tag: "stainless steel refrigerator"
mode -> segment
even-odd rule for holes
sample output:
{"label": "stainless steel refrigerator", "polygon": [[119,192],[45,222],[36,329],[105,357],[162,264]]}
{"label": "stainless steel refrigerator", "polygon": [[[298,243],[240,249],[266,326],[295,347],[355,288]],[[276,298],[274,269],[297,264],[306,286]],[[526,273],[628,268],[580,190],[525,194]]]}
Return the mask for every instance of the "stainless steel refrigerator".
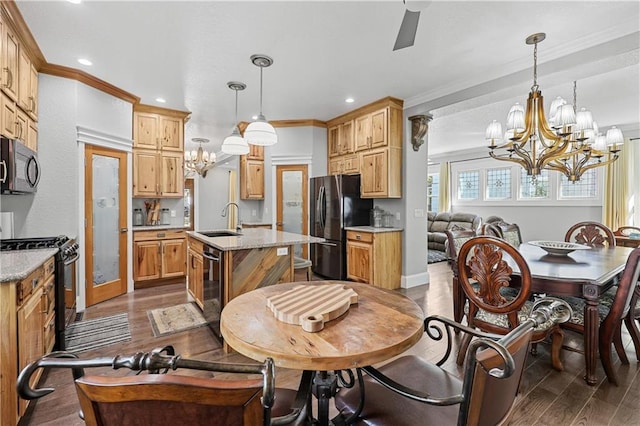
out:
{"label": "stainless steel refrigerator", "polygon": [[333,175],[332,176],[316,177],[311,179],[311,197],[313,205],[311,211],[311,235],[327,239],[325,243],[316,243],[311,245],[311,259],[313,263],[313,272],[326,278],[340,280],[346,279],[346,232],[344,227],[369,225],[369,217],[370,211],[373,207],[373,199],[360,199],[360,175]]}

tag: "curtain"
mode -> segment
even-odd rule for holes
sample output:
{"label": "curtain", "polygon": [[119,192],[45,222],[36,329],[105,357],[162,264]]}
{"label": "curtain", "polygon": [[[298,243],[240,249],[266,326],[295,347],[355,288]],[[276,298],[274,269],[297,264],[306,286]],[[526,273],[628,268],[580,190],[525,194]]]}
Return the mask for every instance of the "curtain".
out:
{"label": "curtain", "polygon": [[450,210],[451,205],[450,170],[450,162],[442,162],[440,165],[439,177],[438,212],[446,212]]}
{"label": "curtain", "polygon": [[640,152],[628,138],[625,142],[617,160],[612,164],[605,167],[605,172],[603,202],[603,223],[612,230],[616,230],[622,226],[628,225],[633,223],[634,207],[634,200],[637,200],[640,185],[638,181],[639,176],[633,176],[636,171],[634,165],[639,163],[638,156]]}
{"label": "curtain", "polygon": [[[229,170],[229,202],[237,202],[237,175],[236,170]],[[227,229],[236,229],[237,223],[237,219],[239,216],[239,209],[236,209],[235,206],[229,206],[227,213]]]}

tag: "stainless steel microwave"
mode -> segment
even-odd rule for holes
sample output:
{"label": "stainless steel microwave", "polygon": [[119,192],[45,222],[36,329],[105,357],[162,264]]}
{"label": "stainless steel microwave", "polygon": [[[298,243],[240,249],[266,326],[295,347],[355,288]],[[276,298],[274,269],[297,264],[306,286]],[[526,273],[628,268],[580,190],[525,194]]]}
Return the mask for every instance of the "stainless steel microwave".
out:
{"label": "stainless steel microwave", "polygon": [[17,194],[32,193],[36,192],[37,186],[40,179],[41,170],[37,158],[37,153],[25,145],[22,141],[15,139],[0,138],[0,174],[1,192],[4,194]]}

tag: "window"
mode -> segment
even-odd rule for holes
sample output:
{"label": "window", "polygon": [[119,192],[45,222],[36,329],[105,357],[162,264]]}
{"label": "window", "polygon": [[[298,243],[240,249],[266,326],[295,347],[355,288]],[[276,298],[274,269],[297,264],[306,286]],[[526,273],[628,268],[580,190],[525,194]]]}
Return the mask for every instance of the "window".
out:
{"label": "window", "polygon": [[592,198],[596,197],[597,177],[595,169],[589,169],[582,174],[579,181],[571,183],[564,175],[561,175],[560,182],[560,187],[559,198]]}
{"label": "window", "polygon": [[479,187],[480,175],[479,171],[461,171],[458,175],[458,198],[462,200],[473,200],[479,198]]}
{"label": "window", "polygon": [[536,176],[528,175],[525,169],[520,169],[520,184],[519,193],[520,199],[545,199],[549,198],[549,170],[542,170],[540,175]]}
{"label": "window", "polygon": [[486,174],[487,178],[486,187],[486,200],[497,199],[507,199],[511,198],[511,167],[505,168],[487,169]]}
{"label": "window", "polygon": [[427,203],[428,211],[438,212],[439,202],[439,173],[428,174],[427,181]]}

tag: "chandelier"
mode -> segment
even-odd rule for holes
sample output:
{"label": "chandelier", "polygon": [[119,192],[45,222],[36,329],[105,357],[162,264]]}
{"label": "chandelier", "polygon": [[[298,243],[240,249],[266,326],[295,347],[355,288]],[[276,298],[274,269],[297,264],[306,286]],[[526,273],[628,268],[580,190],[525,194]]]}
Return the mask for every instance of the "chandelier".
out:
{"label": "chandelier", "polygon": [[274,128],[266,119],[262,112],[262,92],[263,87],[262,82],[263,68],[268,67],[273,64],[273,59],[268,56],[260,54],[253,54],[250,58],[253,64],[260,68],[260,112],[256,120],[250,123],[245,130],[244,137],[248,143],[253,145],[268,146],[276,144],[278,140],[277,134]]}
{"label": "chandelier", "polygon": [[192,138],[192,141],[199,144],[198,150],[186,151],[184,155],[185,161],[185,168],[188,172],[191,171],[196,172],[205,178],[208,170],[210,170],[214,165],[216,161],[216,154],[213,152],[210,153],[202,148],[202,143],[209,143],[209,139],[201,138]]}
{"label": "chandelier", "polygon": [[553,170],[563,173],[570,182],[577,182],[585,171],[612,163],[617,159],[623,140],[622,132],[614,126],[606,132],[606,137],[598,133],[597,125],[593,120],[591,112],[583,108],[576,112],[575,105],[575,81],[574,85],[574,105],[567,104],[565,100],[559,97],[552,102],[550,110],[550,120],[546,119],[543,107],[543,98],[537,82],[537,45],[545,39],[545,33],[536,33],[526,38],[526,44],[534,46],[533,85],[527,101],[526,109],[518,103],[511,108],[507,116],[506,131],[503,136],[501,124],[495,120],[487,127],[485,139],[489,141],[489,155],[497,160],[514,162],[524,168],[528,175],[538,176],[543,169]]}

